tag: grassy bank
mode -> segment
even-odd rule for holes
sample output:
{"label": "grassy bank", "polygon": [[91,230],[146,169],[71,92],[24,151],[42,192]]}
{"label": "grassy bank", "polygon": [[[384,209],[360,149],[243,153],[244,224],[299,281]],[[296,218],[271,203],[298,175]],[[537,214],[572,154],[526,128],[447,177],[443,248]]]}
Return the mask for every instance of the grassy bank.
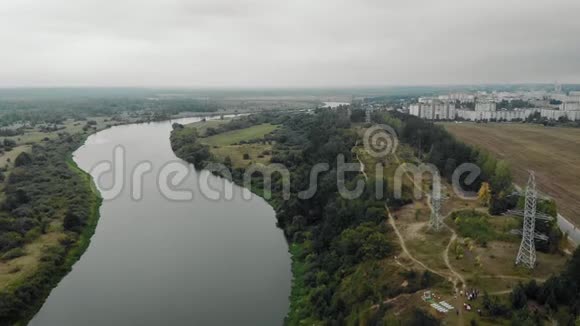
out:
{"label": "grassy bank", "polygon": [[89,214],[85,224],[73,243],[60,241],[58,246],[45,247],[36,270],[28,276],[21,279],[7,287],[0,295],[2,304],[0,308],[1,316],[0,325],[26,325],[40,309],[53,288],[72,270],[72,266],[78,261],[90,244],[90,240],[95,231],[99,217],[99,210],[102,200],[98,191],[89,174],[80,169],[72,159],[72,153],[68,153],[66,160],[67,167],[78,176],[82,187],[88,190],[89,198],[86,204],[89,209]]}
{"label": "grassy bank", "polygon": [[[100,215],[99,211],[102,201],[102,199],[90,175],[78,167],[76,163],[72,160],[72,154],[67,160],[68,167],[80,176],[84,186],[91,190],[91,200],[87,204],[90,208],[90,215],[85,226],[79,234],[77,242],[71,245],[62,252],[60,257],[52,261],[48,261],[40,265],[37,271],[34,275],[27,279],[22,280],[20,284],[16,284],[6,292],[17,296],[28,288],[35,286],[40,287],[36,290],[37,298],[32,303],[20,311],[21,319],[14,321],[14,325],[23,326],[27,324],[40,309],[48,297],[50,293],[67,274],[72,270],[72,266],[77,262],[89,246],[91,238],[95,232]],[[9,321],[6,325],[12,324]],[[56,264],[61,261],[60,265]]]}
{"label": "grassy bank", "polygon": [[90,215],[86,225],[79,237],[77,245],[69,250],[66,263],[71,267],[75,262],[79,260],[90,244],[90,240],[95,232],[100,216],[99,209],[102,203],[102,199],[99,192],[90,175],[81,169],[71,157],[67,158],[67,163],[72,170],[79,174],[80,177],[84,180],[85,186],[89,187],[93,196],[92,197],[92,201],[89,203],[90,207]]}

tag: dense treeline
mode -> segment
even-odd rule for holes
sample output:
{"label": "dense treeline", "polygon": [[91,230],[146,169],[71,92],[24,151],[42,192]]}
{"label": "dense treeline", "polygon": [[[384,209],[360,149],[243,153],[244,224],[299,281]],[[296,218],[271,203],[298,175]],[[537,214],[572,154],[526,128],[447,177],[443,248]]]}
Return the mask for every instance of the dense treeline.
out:
{"label": "dense treeline", "polygon": [[[282,115],[268,122],[281,125],[270,137],[275,141],[271,162],[283,164],[290,171],[291,181],[290,197],[286,201],[282,197],[283,185],[279,173],[272,176],[272,203],[276,210],[278,225],[292,244],[294,264],[294,285],[292,293],[291,310],[286,322],[292,325],[310,321],[323,320],[329,324],[349,322],[354,324],[383,319],[384,310],[367,309],[373,304],[380,303],[384,298],[395,295],[403,291],[413,291],[430,286],[439,280],[431,274],[409,278],[417,281],[406,289],[402,289],[397,286],[388,287],[369,276],[365,282],[348,282],[349,277],[360,274],[376,274],[376,262],[394,253],[390,232],[385,222],[385,202],[392,195],[390,189],[379,189],[373,179],[366,182],[366,187],[362,195],[355,199],[346,199],[341,196],[337,185],[337,157],[342,154],[347,162],[357,162],[351,151],[359,136],[350,128],[350,121],[347,116],[336,111],[322,109],[313,114]],[[195,134],[185,141],[180,134],[182,130],[178,126],[172,137],[172,143],[178,156],[190,160],[198,159],[189,151],[198,152],[197,147],[190,144]],[[317,163],[328,163],[329,171],[319,175],[317,182],[318,188],[312,198],[301,199],[298,194],[310,187],[310,170]],[[353,189],[357,181],[365,181],[359,171],[345,174],[345,182],[347,189]],[[253,174],[256,186],[251,189],[261,194],[262,174]],[[241,182],[244,170],[233,170],[234,181]],[[377,192],[386,194],[381,197]],[[190,145],[189,150],[183,148]],[[228,164],[227,159],[223,163]]]}
{"label": "dense treeline", "polygon": [[441,175],[451,182],[452,176],[457,167],[464,163],[473,163],[481,169],[481,174],[473,183],[462,185],[465,190],[478,191],[483,182],[488,182],[491,187],[490,213],[496,215],[504,212],[517,204],[518,197],[514,196],[514,192],[509,164],[507,162],[495,159],[492,155],[487,152],[467,145],[459,141],[442,127],[418,118],[408,115],[393,113],[394,119],[387,116],[376,115],[374,119],[381,123],[389,123],[393,120],[399,120],[397,129],[400,140],[414,147],[418,157],[424,161],[434,164],[438,169]]}
{"label": "dense treeline", "polygon": [[19,129],[13,129],[4,128],[0,129],[0,136],[4,137],[8,137],[17,136],[23,134],[23,131]]}
{"label": "dense treeline", "polygon": [[547,127],[565,127],[580,128],[580,121],[571,121],[568,117],[564,116],[561,117],[556,120],[550,119],[546,117],[542,117],[541,112],[535,112],[527,117],[524,121],[528,123],[540,124]]}
{"label": "dense treeline", "polygon": [[17,145],[15,140],[7,138],[4,138],[4,139],[0,141],[0,154],[11,151]]}
{"label": "dense treeline", "polygon": [[193,164],[198,168],[203,168],[210,161],[212,157],[208,146],[198,142],[199,136],[197,129],[193,128],[186,128],[182,125],[175,123],[173,126],[173,132],[171,133],[170,140],[172,148],[176,155],[177,156]]}
{"label": "dense treeline", "polygon": [[520,108],[533,108],[536,106],[528,101],[519,99],[509,100],[505,100],[505,99],[497,103],[497,108],[499,109],[503,109],[512,110]]}
{"label": "dense treeline", "polygon": [[0,126],[8,126],[15,123],[24,122],[33,126],[38,124],[47,123],[59,124],[68,119],[85,119],[91,116],[105,116],[114,117],[118,115],[147,112],[152,116],[151,120],[161,120],[182,112],[215,112],[219,109],[215,103],[192,99],[168,98],[155,99],[141,98],[72,98],[68,99],[16,100],[0,100]]}
{"label": "dense treeline", "polygon": [[7,325],[30,316],[53,287],[70,268],[69,252],[78,246],[88,225],[95,216],[97,198],[91,190],[89,182],[67,160],[74,149],[80,145],[83,139],[82,135],[71,136],[63,134],[59,138],[34,145],[30,153],[25,152],[19,155],[14,162],[14,167],[5,181],[5,199],[0,208],[0,251],[3,260],[9,260],[25,254],[23,246],[60,225],[64,234],[58,245],[47,246],[43,251],[37,270],[17,284],[3,290],[0,294],[0,325]]}
{"label": "dense treeline", "polygon": [[580,249],[577,249],[567,264],[566,268],[560,275],[551,277],[544,283],[540,285],[534,280],[524,284],[520,284],[512,291],[510,299],[512,307],[515,311],[512,318],[514,325],[542,325],[549,321],[548,317],[550,316],[558,321],[560,325],[575,325],[580,314]]}
{"label": "dense treeline", "polygon": [[4,191],[5,199],[0,208],[0,252],[4,252],[22,244],[25,239],[32,240],[40,234],[44,233],[51,222],[56,219],[62,219],[66,229],[72,231],[78,231],[88,218],[88,208],[85,204],[91,194],[79,180],[79,176],[71,170],[66,161],[66,157],[73,149],[78,147],[81,136],[73,136],[64,135],[53,141],[49,141],[33,146],[31,153],[23,152],[14,160],[14,167],[7,178]]}

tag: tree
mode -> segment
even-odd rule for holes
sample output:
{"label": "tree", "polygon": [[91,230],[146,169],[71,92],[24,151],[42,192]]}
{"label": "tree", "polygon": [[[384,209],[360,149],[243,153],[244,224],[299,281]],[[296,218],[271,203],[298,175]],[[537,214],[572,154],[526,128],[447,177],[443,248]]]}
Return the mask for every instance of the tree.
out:
{"label": "tree", "polygon": [[224,160],[224,164],[227,168],[231,170],[233,166],[232,160],[230,156],[227,156]]}
{"label": "tree", "polygon": [[500,303],[499,299],[497,297],[491,298],[487,292],[487,291],[485,291],[482,300],[482,305],[484,309],[488,312],[490,316],[504,316],[509,314],[510,312],[509,307],[506,306]]}
{"label": "tree", "polygon": [[520,282],[514,289],[511,294],[511,299],[512,307],[515,309],[521,309],[526,306],[527,302],[527,298],[526,293],[524,287]]}
{"label": "tree", "polygon": [[478,197],[481,203],[486,206],[489,206],[491,201],[491,189],[489,183],[485,182],[483,182],[480,189],[478,193]]}
{"label": "tree", "polygon": [[554,290],[551,290],[546,300],[546,304],[551,310],[556,311],[558,310],[558,305],[556,297],[555,292]]}
{"label": "tree", "polygon": [[426,270],[423,274],[421,278],[421,287],[426,288],[432,285],[433,279],[433,275],[430,271]]}
{"label": "tree", "polygon": [[179,130],[184,128],[185,127],[181,124],[177,123],[173,123],[172,125],[172,129],[175,130],[179,129]]}
{"label": "tree", "polygon": [[0,234],[0,251],[6,251],[13,248],[18,247],[20,247],[24,242],[23,238],[22,237],[19,233],[15,232],[7,232]]}
{"label": "tree", "polygon": [[526,285],[525,289],[525,293],[528,298],[532,299],[536,299],[538,295],[538,293],[540,289],[536,281],[537,280],[532,280]]}
{"label": "tree", "polygon": [[66,230],[73,231],[78,231],[78,228],[82,225],[82,221],[79,215],[76,213],[71,209],[69,209],[66,214],[63,222],[63,226]]}
{"label": "tree", "polygon": [[454,171],[456,170],[457,164],[455,159],[453,158],[448,158],[445,163],[445,167],[444,170],[445,176],[449,177],[453,175]]}
{"label": "tree", "polygon": [[32,163],[32,159],[30,155],[28,153],[24,152],[21,152],[16,158],[14,162],[14,166],[17,167],[19,167],[31,164]]}
{"label": "tree", "polygon": [[3,144],[7,151],[11,150],[12,148],[16,146],[16,141],[13,141],[15,140],[5,138],[3,141]]}
{"label": "tree", "polygon": [[426,326],[433,326],[440,325],[439,321],[435,318],[429,314],[420,309],[415,309],[413,312],[411,319],[407,324],[409,325]]}
{"label": "tree", "polygon": [[512,180],[510,168],[509,164],[505,161],[502,160],[497,163],[491,182],[492,191],[497,194],[510,188],[512,184]]}

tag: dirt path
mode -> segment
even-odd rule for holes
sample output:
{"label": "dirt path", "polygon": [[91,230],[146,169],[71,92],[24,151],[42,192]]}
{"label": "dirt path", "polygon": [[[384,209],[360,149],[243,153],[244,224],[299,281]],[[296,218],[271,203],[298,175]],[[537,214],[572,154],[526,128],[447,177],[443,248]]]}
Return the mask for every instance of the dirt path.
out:
{"label": "dirt path", "polygon": [[[415,263],[435,274],[443,277],[449,280],[449,275],[431,268],[413,256],[408,249],[405,241],[395,222],[395,220],[390,211],[390,210],[386,204],[385,207],[388,217],[387,219],[389,224],[390,224],[398,238],[401,248],[406,256],[407,256]],[[357,160],[361,166],[361,174],[362,172],[366,180],[368,180],[368,176],[365,172],[365,165],[360,159],[357,152],[353,148],[353,152],[355,152]],[[466,283],[461,275],[457,274],[463,283],[464,284]],[[456,288],[456,282],[450,280],[454,285]],[[395,157],[399,160],[396,154]],[[450,271],[454,272],[451,268]],[[448,256],[447,258],[447,264],[448,262]]]}
{"label": "dirt path", "polygon": [[[446,248],[443,253],[444,261],[447,267],[454,277],[452,280],[456,294],[458,294],[460,290],[459,287],[459,283],[461,283],[461,287],[464,291],[466,287],[466,282],[464,277],[458,272],[454,268],[451,264],[449,258],[449,251],[452,244],[457,239],[457,235],[455,231],[444,222],[443,221],[443,225],[452,233],[452,235]],[[422,190],[422,187],[415,182],[415,180],[408,175],[407,171],[405,171],[405,175],[413,184],[417,189],[421,189],[421,192],[426,195],[429,209],[433,212],[433,208],[431,204],[431,194],[428,193]],[[398,163],[401,164],[401,160],[396,153],[393,154]]]}
{"label": "dirt path", "polygon": [[[452,230],[452,235],[450,240],[443,255],[444,260],[446,265],[449,269],[455,276],[456,277],[456,281],[460,282],[462,286],[461,286],[464,291],[466,287],[466,282],[464,277],[458,272],[457,272],[451,264],[449,258],[449,252],[450,248],[453,243],[457,238],[457,234],[453,231]],[[456,293],[458,289],[459,288],[456,283],[455,285]]]}
{"label": "dirt path", "polygon": [[[451,233],[450,240],[442,254],[446,266],[450,273],[446,273],[441,271],[436,270],[428,266],[420,260],[414,257],[408,249],[405,240],[398,227],[393,216],[390,211],[389,207],[385,205],[387,216],[387,220],[389,224],[393,229],[398,239],[402,252],[412,261],[416,264],[429,271],[444,278],[453,284],[455,292],[455,299],[451,300],[459,313],[458,320],[458,325],[464,325],[464,316],[462,306],[462,296],[459,295],[460,291],[466,292],[467,283],[464,276],[456,270],[450,262],[449,256],[449,252],[453,243],[457,240],[458,236],[455,230],[448,225],[443,220],[443,224]],[[405,171],[405,176],[412,182],[414,186],[421,190],[422,193],[426,195],[429,208],[433,211],[431,204],[431,194],[423,190],[421,186],[417,184],[413,178],[409,176],[408,171]],[[479,276],[486,278],[511,279],[517,279],[526,280],[530,278],[506,275],[496,275],[492,276]],[[365,165],[360,159],[357,152],[352,148],[361,167],[360,171],[364,176],[367,181],[368,177],[365,171]],[[503,295],[511,293],[511,290],[504,290],[491,293],[493,295]],[[401,160],[395,152],[394,157],[400,166]],[[397,297],[385,301],[385,303],[391,302],[397,299]],[[542,279],[535,279],[538,281],[546,281]],[[397,264],[403,266],[400,262],[396,261]]]}
{"label": "dirt path", "polygon": [[360,171],[363,175],[365,179],[365,181],[368,181],[368,176],[365,171],[365,167],[364,163],[360,160],[358,153],[358,152],[356,149],[358,145],[358,139],[355,143],[355,145],[351,150],[351,152],[353,152],[360,165]]}
{"label": "dirt path", "polygon": [[525,281],[534,280],[541,283],[546,282],[547,279],[543,278],[531,277],[518,276],[510,275],[480,275],[479,278],[487,278],[492,279],[496,278],[501,279],[523,280]]}
{"label": "dirt path", "polygon": [[[453,276],[448,280],[453,284],[455,295],[454,305],[458,312],[458,325],[464,325],[463,309],[461,309],[462,300],[459,294],[461,290],[465,293],[466,286],[467,286],[465,278],[458,272],[454,268],[451,264],[449,258],[449,250],[457,238],[457,233],[443,221],[443,224],[452,234],[448,244],[442,254],[444,259],[445,264]],[[415,181],[414,179],[409,176],[405,169],[405,175],[413,184],[416,188],[421,190],[422,193],[426,195],[429,208],[433,213],[433,208],[431,204],[431,195],[423,190]],[[396,160],[400,166],[401,161],[397,154],[393,153]],[[399,237],[402,244],[404,244],[404,240],[396,228],[396,232]],[[391,221],[392,226],[396,227],[394,220],[389,214],[389,221]],[[405,252],[411,257],[411,256],[405,246]],[[460,291],[459,284],[461,282],[461,289]],[[426,267],[425,265],[421,263],[422,266]]]}
{"label": "dirt path", "polygon": [[404,254],[410,258],[413,262],[419,265],[425,269],[446,279],[449,279],[449,275],[431,268],[426,265],[421,261],[414,257],[409,251],[406,245],[406,243],[396,224],[394,220],[395,220],[390,211],[388,206],[384,205],[387,212],[388,218],[388,222],[395,232],[399,240],[399,243]]}

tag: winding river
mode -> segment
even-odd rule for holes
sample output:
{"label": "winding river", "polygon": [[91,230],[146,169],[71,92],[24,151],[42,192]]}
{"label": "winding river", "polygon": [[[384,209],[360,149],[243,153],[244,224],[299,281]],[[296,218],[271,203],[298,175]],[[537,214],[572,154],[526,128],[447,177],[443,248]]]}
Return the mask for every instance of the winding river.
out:
{"label": "winding river", "polygon": [[[112,161],[114,149],[119,145],[125,149],[124,170],[125,185],[119,195],[111,200],[105,200],[101,206],[99,223],[88,249],[70,272],[52,292],[42,308],[29,324],[34,326],[149,325],[281,325],[288,310],[291,279],[290,258],[282,231],[275,227],[275,212],[264,200],[256,196],[247,201],[240,196],[242,189],[234,185],[234,199],[211,200],[202,195],[198,183],[206,177],[214,188],[224,186],[225,180],[210,175],[205,171],[197,172],[192,168],[187,178],[174,188],[192,190],[193,199],[185,201],[168,200],[159,189],[157,172],[168,162],[181,162],[172,151],[169,140],[172,122],[191,123],[200,118],[188,118],[174,121],[113,127],[90,136],[84,145],[74,153],[74,159],[83,170],[89,171],[102,160]],[[142,178],[142,196],[140,200],[134,199],[131,175],[134,167],[143,162],[151,162],[153,170]],[[112,172],[97,179],[97,186],[102,190],[110,188],[113,184]]]}

